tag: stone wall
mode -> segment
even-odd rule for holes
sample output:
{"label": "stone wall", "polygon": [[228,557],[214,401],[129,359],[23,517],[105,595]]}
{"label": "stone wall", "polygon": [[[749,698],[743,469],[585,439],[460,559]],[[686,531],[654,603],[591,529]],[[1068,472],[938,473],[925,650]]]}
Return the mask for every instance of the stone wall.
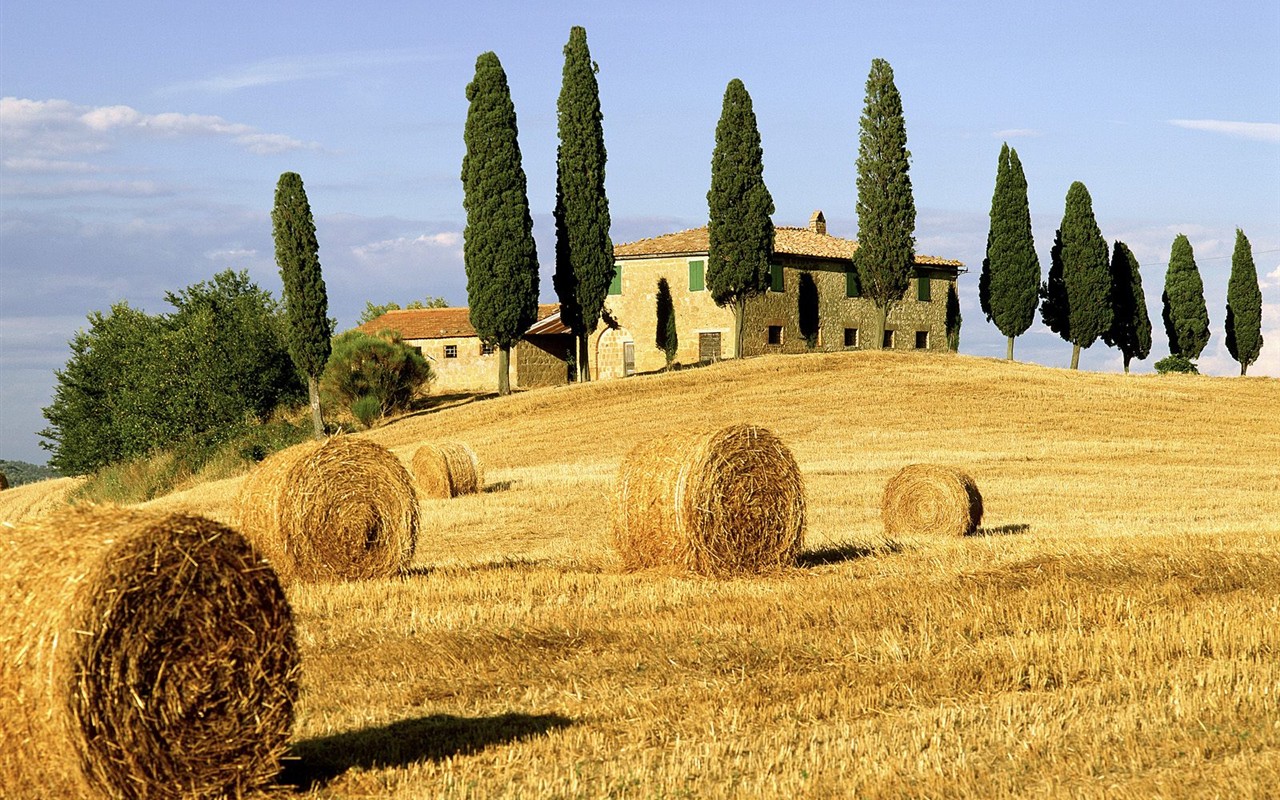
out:
{"label": "stone wall", "polygon": [[[454,338],[420,339],[406,340],[406,344],[417,347],[428,362],[435,376],[431,386],[432,392],[496,392],[498,376],[498,353],[482,354],[482,347],[478,337],[456,337]],[[446,347],[455,347],[456,357],[446,357]]]}
{"label": "stone wall", "polygon": [[568,383],[568,359],[574,340],[571,334],[527,335],[515,348],[516,385],[520,388],[530,388],[561,385]]}

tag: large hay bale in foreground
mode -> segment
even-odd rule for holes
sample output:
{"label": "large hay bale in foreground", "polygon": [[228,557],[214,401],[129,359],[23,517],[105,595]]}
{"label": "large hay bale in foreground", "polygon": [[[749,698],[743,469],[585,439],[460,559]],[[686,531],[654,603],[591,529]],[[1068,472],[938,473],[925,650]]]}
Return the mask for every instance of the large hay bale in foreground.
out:
{"label": "large hay bale in foreground", "polygon": [[245,478],[236,502],[236,521],[241,530],[255,542],[285,581],[360,580],[387,577],[405,572],[411,564],[417,541],[418,505],[411,478],[401,462],[386,448],[365,439],[342,436],[304,443],[271,455]]}
{"label": "large hay bale in foreground", "polygon": [[241,534],[202,517],[79,505],[0,530],[0,780],[0,796],[14,800],[41,798],[236,798],[264,787],[278,772],[291,727],[298,688],[298,658],[293,617],[277,575]]}
{"label": "large hay bale in foreground", "polygon": [[418,490],[424,497],[449,498],[461,495],[478,493],[483,487],[483,472],[477,454],[467,445],[460,442],[446,442],[437,444],[427,443],[418,448],[411,461],[411,466]]}
{"label": "large hay bale in foreground", "polygon": [[982,497],[973,478],[957,468],[933,464],[915,464],[905,467],[887,482],[882,499],[882,517],[887,535],[935,535],[960,536],[972,534],[980,524],[983,513]]}
{"label": "large hay bale in foreground", "polygon": [[752,425],[740,424],[701,434],[671,434],[643,442],[630,451],[621,465],[614,494],[611,525],[613,542],[627,570],[668,565],[700,574],[721,576],[771,571],[794,564],[803,542],[805,522],[805,497],[802,477],[790,450],[769,430]]}

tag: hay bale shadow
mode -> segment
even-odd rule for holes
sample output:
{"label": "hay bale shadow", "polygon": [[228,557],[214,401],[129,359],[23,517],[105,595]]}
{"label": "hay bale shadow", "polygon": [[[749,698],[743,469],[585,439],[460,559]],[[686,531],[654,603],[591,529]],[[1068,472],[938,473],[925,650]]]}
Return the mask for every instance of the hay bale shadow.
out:
{"label": "hay bale shadow", "polygon": [[531,715],[518,712],[487,717],[469,718],[448,715],[433,715],[296,742],[291,747],[278,780],[279,784],[304,792],[324,786],[352,768],[386,768],[405,767],[422,761],[440,761],[453,756],[474,754],[488,747],[525,739],[575,724],[575,720],[556,714]]}
{"label": "hay bale shadow", "polygon": [[494,493],[508,491],[515,485],[516,481],[512,480],[506,480],[502,481],[497,481],[486,484],[481,490],[484,493]]}
{"label": "hay bale shadow", "polygon": [[896,542],[888,542],[879,546],[871,546],[852,544],[837,545],[801,552],[797,558],[797,565],[802,568],[810,568],[846,562],[886,553],[896,553],[902,551],[902,546]]}
{"label": "hay bale shadow", "polygon": [[1022,523],[1013,523],[1005,525],[982,527],[977,528],[970,536],[976,537],[1014,535],[1028,532],[1031,528],[1030,524]]}

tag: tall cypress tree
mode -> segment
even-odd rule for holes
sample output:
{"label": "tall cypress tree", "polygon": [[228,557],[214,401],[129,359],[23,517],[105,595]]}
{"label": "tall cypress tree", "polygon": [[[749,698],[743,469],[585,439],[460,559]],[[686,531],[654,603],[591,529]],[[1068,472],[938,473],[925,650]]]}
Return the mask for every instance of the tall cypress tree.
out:
{"label": "tall cypress tree", "polygon": [[1209,323],[1202,280],[1195,262],[1191,245],[1186,235],[1178,234],[1173,243],[1162,297],[1163,305],[1162,315],[1172,355],[1180,355],[1190,360],[1198,358],[1210,338]]}
{"label": "tall cypress tree", "polygon": [[590,381],[588,337],[597,325],[614,272],[609,209],[604,185],[606,157],[597,79],[598,66],[591,60],[584,28],[575,26],[565,47],[562,87],[558,102],[559,145],[557,158],[556,239],[556,266],[553,283],[561,304],[561,318],[578,339],[578,375],[580,380]]}
{"label": "tall cypress tree", "polygon": [[282,279],[287,325],[287,342],[290,355],[298,370],[307,377],[310,406],[315,438],[322,438],[325,432],[319,393],[319,379],[330,355],[332,330],[327,314],[327,294],[318,257],[318,245],[313,217],[301,178],[297,173],[284,172],[278,180],[272,214],[275,255]]}
{"label": "tall cypress tree", "polygon": [[735,78],[729,82],[723,100],[722,113],[716,129],[716,139],[711,168],[711,185],[707,195],[709,207],[709,248],[706,283],[715,303],[733,308],[735,323],[734,357],[742,357],[746,301],[764,290],[773,253],[774,229],[771,217],[775,207],[763,179],[762,147],[751,99],[741,80]]}
{"label": "tall cypress tree", "polygon": [[985,314],[1007,338],[1007,360],[1013,360],[1014,339],[1026,331],[1034,320],[1040,282],[1040,266],[1034,247],[1025,176],[1018,155],[1006,143],[1002,147],[999,159],[995,189],[992,202],[987,250],[980,279],[980,299]]}
{"label": "tall cypress tree", "polygon": [[893,305],[903,298],[914,272],[914,230],[916,213],[909,174],[909,154],[901,96],[895,86],[892,68],[884,59],[874,59],[867,79],[864,110],[860,120],[859,152],[857,159],[857,212],[859,228],[859,248],[856,262],[864,295],[873,301],[877,311],[877,326],[872,345],[883,348],[883,333]]}
{"label": "tall cypress tree", "polygon": [[1227,294],[1226,323],[1227,348],[1232,356],[1241,366],[1241,376],[1247,375],[1247,367],[1258,359],[1263,342],[1261,331],[1261,314],[1262,298],[1250,244],[1242,230],[1237,229]]}
{"label": "tall cypress tree", "polygon": [[1131,360],[1136,357],[1139,361],[1148,357],[1151,345],[1151,324],[1147,310],[1138,261],[1127,245],[1120,241],[1115,241],[1111,261],[1111,304],[1113,317],[1110,329],[1102,335],[1105,343],[1120,350],[1123,357],[1124,373],[1129,373]]}
{"label": "tall cypress tree", "polygon": [[510,349],[537,319],[538,265],[528,201],[526,177],[522,168],[515,111],[504,70],[494,52],[485,52],[477,58],[475,77],[465,90],[469,105],[464,134],[466,149],[461,173],[467,222],[464,232],[464,257],[471,322],[482,341],[498,347],[498,394],[510,394]]}
{"label": "tall cypress tree", "polygon": [[1109,297],[1111,283],[1109,250],[1096,223],[1090,195],[1083,183],[1076,181],[1068,190],[1064,215],[1061,226],[1057,231],[1048,280],[1040,288],[1042,318],[1045,324],[1073,345],[1071,368],[1078,369],[1080,351],[1088,347],[1111,326],[1112,315]]}
{"label": "tall cypress tree", "polygon": [[655,345],[665,353],[666,367],[669,370],[678,352],[678,335],[674,305],[669,283],[665,277],[658,280],[656,298],[656,314]]}

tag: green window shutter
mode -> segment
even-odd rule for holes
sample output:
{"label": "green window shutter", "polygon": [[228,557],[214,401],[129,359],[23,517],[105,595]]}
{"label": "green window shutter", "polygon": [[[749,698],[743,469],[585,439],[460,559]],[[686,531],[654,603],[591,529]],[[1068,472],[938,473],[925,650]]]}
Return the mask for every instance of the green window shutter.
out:
{"label": "green window shutter", "polygon": [[917,300],[925,302],[929,302],[931,298],[930,280],[928,275],[920,275],[917,279]]}
{"label": "green window shutter", "polygon": [[851,267],[846,270],[846,297],[851,298],[861,297],[861,291],[857,268]]}
{"label": "green window shutter", "polygon": [[689,261],[689,292],[699,292],[705,290],[705,283],[704,276],[705,262],[700,260]]}
{"label": "green window shutter", "polygon": [[608,295],[620,295],[622,292],[622,285],[621,281],[622,271],[622,264],[616,264],[613,278],[608,290]]}
{"label": "green window shutter", "polygon": [[783,267],[779,264],[769,264],[770,274],[770,291],[777,292],[784,292],[784,284]]}

